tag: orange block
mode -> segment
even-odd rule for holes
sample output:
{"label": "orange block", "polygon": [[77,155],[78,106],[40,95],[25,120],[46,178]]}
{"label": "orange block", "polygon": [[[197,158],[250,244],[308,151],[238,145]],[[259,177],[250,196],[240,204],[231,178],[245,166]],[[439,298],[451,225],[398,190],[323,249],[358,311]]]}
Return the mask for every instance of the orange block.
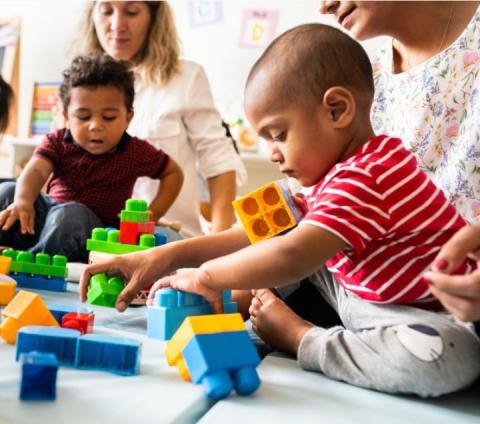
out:
{"label": "orange block", "polygon": [[0,255],[0,274],[4,274],[5,275],[9,274],[12,260],[10,257],[6,256]]}
{"label": "orange block", "polygon": [[39,295],[28,291],[21,290],[8,305],[2,313],[3,320],[0,326],[0,335],[7,343],[16,344],[16,336],[19,329],[25,326],[31,325],[50,326],[59,327],[59,325]]}
{"label": "orange block", "polygon": [[16,287],[16,283],[12,281],[2,281],[2,277],[0,275],[0,305],[6,305],[14,298],[15,294]]}

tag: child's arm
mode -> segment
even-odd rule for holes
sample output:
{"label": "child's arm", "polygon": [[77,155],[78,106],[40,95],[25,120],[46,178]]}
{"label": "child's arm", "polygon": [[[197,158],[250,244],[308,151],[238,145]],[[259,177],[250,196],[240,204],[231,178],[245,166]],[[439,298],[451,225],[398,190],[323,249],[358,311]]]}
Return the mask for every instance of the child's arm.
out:
{"label": "child's arm", "polygon": [[34,203],[41,189],[48,179],[54,168],[52,163],[48,160],[38,156],[34,156],[27,164],[17,181],[14,199],[13,203],[0,213],[0,226],[3,231],[8,230],[18,219],[20,222],[20,229],[22,234],[34,234],[34,222],[35,216]]}
{"label": "child's arm", "polygon": [[161,183],[157,194],[150,204],[149,208],[152,212],[155,223],[166,213],[177,197],[181,189],[183,182],[183,172],[177,163],[170,157],[167,167],[161,178]]}
{"label": "child's arm", "polygon": [[311,225],[301,225],[285,235],[270,239],[247,247],[239,251],[206,262],[198,269],[181,270],[177,274],[163,278],[154,285],[150,293],[150,300],[154,298],[154,293],[158,288],[167,287],[200,294],[213,304],[215,311],[221,311],[221,291],[227,289],[248,289],[274,287],[298,281],[318,270],[324,262],[346,246],[346,242],[334,234],[319,227]]}

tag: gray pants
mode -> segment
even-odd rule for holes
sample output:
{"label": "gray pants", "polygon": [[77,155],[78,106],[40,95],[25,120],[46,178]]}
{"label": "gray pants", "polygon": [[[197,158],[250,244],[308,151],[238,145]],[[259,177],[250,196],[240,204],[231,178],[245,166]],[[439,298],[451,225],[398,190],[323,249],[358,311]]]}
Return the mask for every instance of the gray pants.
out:
{"label": "gray pants", "polygon": [[462,323],[446,313],[428,311],[409,306],[377,304],[368,302],[343,289],[326,269],[322,269],[310,279],[324,298],[337,312],[344,326],[328,328],[314,327],[306,333],[301,342],[298,353],[298,361],[303,368],[321,372],[331,378],[344,381],[354,385],[392,393],[410,393],[425,397],[436,396],[460,390],[472,384],[480,374],[480,341],[475,333],[471,324]]}

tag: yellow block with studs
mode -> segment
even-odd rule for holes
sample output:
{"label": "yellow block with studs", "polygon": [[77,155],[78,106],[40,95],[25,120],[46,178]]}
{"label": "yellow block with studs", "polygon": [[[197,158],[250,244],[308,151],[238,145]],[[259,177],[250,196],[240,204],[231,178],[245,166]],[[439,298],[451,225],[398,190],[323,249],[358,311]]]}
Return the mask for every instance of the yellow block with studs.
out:
{"label": "yellow block with studs", "polygon": [[4,274],[5,275],[9,274],[11,266],[12,260],[13,259],[7,256],[0,255],[0,274]]}
{"label": "yellow block with studs", "polygon": [[12,299],[14,298],[16,289],[16,283],[11,281],[2,281],[2,277],[0,275],[0,305],[5,305],[9,304]]}

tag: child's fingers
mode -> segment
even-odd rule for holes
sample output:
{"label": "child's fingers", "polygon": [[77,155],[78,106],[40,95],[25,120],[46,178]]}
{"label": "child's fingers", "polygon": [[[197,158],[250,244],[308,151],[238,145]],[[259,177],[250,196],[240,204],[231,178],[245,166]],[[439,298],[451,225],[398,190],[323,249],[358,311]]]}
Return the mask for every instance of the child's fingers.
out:
{"label": "child's fingers", "polygon": [[20,213],[19,219],[20,221],[21,232],[24,234],[33,234],[33,226],[31,223],[33,216],[27,213]]}
{"label": "child's fingers", "polygon": [[118,297],[116,303],[116,307],[119,312],[123,312],[133,300],[136,296],[139,291],[143,289],[143,287],[149,282],[142,281],[144,280],[138,277],[138,273],[133,273],[132,277]]}
{"label": "child's fingers", "polygon": [[11,228],[13,224],[17,221],[17,216],[14,214],[10,213],[7,218],[3,226],[2,225],[2,230],[6,230],[5,231]]}

